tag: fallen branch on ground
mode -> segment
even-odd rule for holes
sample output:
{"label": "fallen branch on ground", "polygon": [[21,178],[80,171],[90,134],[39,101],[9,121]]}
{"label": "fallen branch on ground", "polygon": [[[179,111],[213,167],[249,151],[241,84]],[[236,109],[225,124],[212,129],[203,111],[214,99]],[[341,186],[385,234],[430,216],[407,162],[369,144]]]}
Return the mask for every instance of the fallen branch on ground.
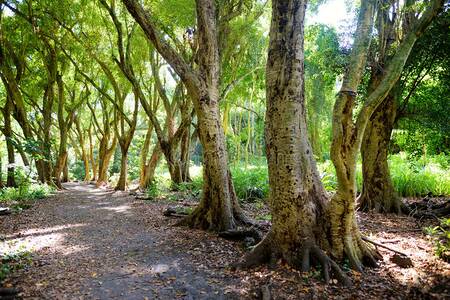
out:
{"label": "fallen branch on ground", "polygon": [[380,243],[374,241],[366,237],[362,236],[362,239],[367,242],[374,244],[376,246],[380,246],[378,247],[384,248],[393,252],[407,257],[408,255],[404,253],[389,247]]}

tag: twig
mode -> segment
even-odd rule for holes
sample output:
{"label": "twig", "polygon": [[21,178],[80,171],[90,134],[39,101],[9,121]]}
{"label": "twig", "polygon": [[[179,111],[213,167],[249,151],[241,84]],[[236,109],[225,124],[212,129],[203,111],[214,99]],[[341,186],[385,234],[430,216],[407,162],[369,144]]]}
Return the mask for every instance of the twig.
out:
{"label": "twig", "polygon": [[384,240],[379,242],[383,244],[388,243],[397,243],[401,241],[400,239],[396,239],[394,240]]}
{"label": "twig", "polygon": [[362,239],[367,242],[371,243],[377,246],[384,248],[393,252],[407,257],[408,255],[404,253],[389,247],[382,244],[369,239],[369,238],[362,236]]}
{"label": "twig", "polygon": [[424,229],[417,228],[415,229],[396,229],[385,231],[383,232],[388,233],[406,232],[422,232],[423,230]]}

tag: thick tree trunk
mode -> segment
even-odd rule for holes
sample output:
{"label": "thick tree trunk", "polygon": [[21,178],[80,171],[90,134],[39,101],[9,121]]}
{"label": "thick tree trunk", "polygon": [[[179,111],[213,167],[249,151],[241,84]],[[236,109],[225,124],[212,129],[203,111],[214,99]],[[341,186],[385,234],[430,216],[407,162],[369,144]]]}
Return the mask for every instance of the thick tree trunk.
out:
{"label": "thick tree trunk", "polygon": [[203,148],[203,191],[200,203],[189,217],[180,224],[187,224],[193,227],[215,231],[224,231],[233,229],[240,223],[244,223],[248,222],[239,206],[238,200],[235,193],[230,171],[227,164],[228,160],[224,134],[219,114],[218,99],[211,99],[209,94],[205,93],[201,98],[200,106],[197,111],[199,135]]}
{"label": "thick tree trunk", "polygon": [[60,189],[62,188],[61,182],[61,175],[63,172],[64,168],[66,164],[67,156],[67,151],[65,151],[65,148],[61,153],[61,148],[58,157],[54,170],[55,185]]}
{"label": "thick tree trunk", "polygon": [[63,169],[62,182],[65,183],[70,181],[69,175],[68,160],[66,157],[65,163]]}
{"label": "thick tree trunk", "polygon": [[190,65],[164,40],[155,26],[151,16],[134,0],[122,0],[131,14],[140,25],[147,37],[153,44],[157,50],[173,68],[183,81],[194,104],[194,108],[198,119],[199,136],[203,147],[203,193],[200,203],[190,216],[179,223],[195,227],[217,231],[223,231],[235,228],[238,223],[248,223],[239,206],[235,193],[230,171],[227,165],[228,161],[224,133],[219,112],[219,87],[220,61],[218,45],[217,14],[214,0],[196,0],[198,42],[199,46],[198,53],[198,70],[194,71]]}
{"label": "thick tree trunk", "polygon": [[334,104],[332,130],[333,136],[330,154],[336,170],[337,182],[337,190],[330,202],[328,210],[330,227],[331,255],[339,260],[348,258],[351,267],[361,272],[363,264],[373,266],[379,257],[378,253],[366,243],[362,239],[355,217],[356,188],[356,162],[360,144],[358,140],[359,130],[353,123],[353,114],[356,97],[356,92],[363,74],[367,59],[367,55],[371,39],[375,9],[375,1],[362,1],[358,21],[353,48],[349,58],[348,66],[344,75],[343,84]]}
{"label": "thick tree trunk", "polygon": [[388,148],[396,116],[397,105],[395,97],[390,94],[372,115],[365,131],[361,148],[363,181],[362,192],[358,200],[359,209],[363,211],[368,211],[373,210],[380,213],[401,213],[404,206],[400,197],[395,190],[390,175],[388,163]]}
{"label": "thick tree trunk", "polygon": [[272,228],[266,236],[245,258],[243,266],[252,266],[269,261],[275,262],[281,258],[293,267],[308,271],[313,262],[322,265],[326,282],[329,278],[330,266],[339,279],[350,285],[349,280],[336,264],[324,253],[331,248],[327,232],[327,217],[326,213],[327,195],[320,181],[307,131],[304,89],[304,64],[303,41],[304,18],[306,9],[306,0],[292,0],[288,1],[274,0],[272,4],[272,17],[268,58],[266,69],[266,90],[267,100],[265,133],[270,187],[269,200],[272,216]]}

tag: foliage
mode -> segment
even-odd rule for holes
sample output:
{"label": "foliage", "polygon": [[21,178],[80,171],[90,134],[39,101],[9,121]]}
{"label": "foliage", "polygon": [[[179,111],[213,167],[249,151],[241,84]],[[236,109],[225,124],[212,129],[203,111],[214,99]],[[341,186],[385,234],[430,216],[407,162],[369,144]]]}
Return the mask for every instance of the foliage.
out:
{"label": "foliage", "polygon": [[1,255],[0,258],[1,265],[0,268],[0,283],[4,280],[12,273],[17,270],[22,269],[26,267],[31,264],[32,260],[31,252],[29,251],[19,249],[19,251],[11,253],[6,253]]}
{"label": "foliage", "polygon": [[450,195],[450,170],[444,166],[448,166],[449,157],[442,155],[437,156],[423,157],[419,159],[415,159],[414,157],[407,158],[405,153],[399,153],[401,154],[391,156],[389,160],[390,164],[391,176],[395,187],[399,194],[406,197],[411,196],[423,196],[430,193],[436,196],[443,195]]}
{"label": "foliage", "polygon": [[152,181],[146,191],[147,196],[152,199],[154,199],[160,196],[161,190],[161,182],[159,178],[154,178],[156,179]]}
{"label": "foliage", "polygon": [[73,162],[73,164],[71,164],[69,168],[71,176],[71,178],[73,178],[80,181],[84,179],[85,173],[84,165],[82,161],[76,160],[78,161]]}
{"label": "foliage", "polygon": [[11,187],[7,187],[0,190],[0,202],[19,202],[15,206],[19,209],[22,207],[21,202],[26,202],[26,201],[42,199],[47,197],[51,195],[54,191],[54,187],[49,186],[45,184],[37,184],[33,183],[28,185],[23,185],[16,188]]}
{"label": "foliage", "polygon": [[[450,157],[443,154],[432,156],[418,158],[413,156],[408,157],[406,153],[401,153],[389,156],[389,163],[394,186],[399,194],[404,197],[411,197],[424,196],[430,193],[436,196],[445,195],[450,195],[450,171],[448,167],[450,164]],[[236,192],[238,198],[244,201],[249,200],[249,192],[254,188],[261,190],[265,199],[269,194],[267,166],[264,158],[260,159],[254,159],[251,165],[246,168],[243,162],[234,164],[231,169]],[[318,164],[318,168],[321,175],[321,179],[324,186],[327,191],[332,192],[336,190],[337,182],[334,167],[330,159]],[[200,190],[202,185],[202,180],[201,176],[193,177],[193,182],[185,185],[192,190]],[[358,192],[361,191],[362,184],[361,161],[358,165],[357,180]]]}
{"label": "foliage", "polygon": [[435,254],[439,257],[448,262],[450,262],[450,218],[444,218],[440,220],[440,225],[435,227],[426,227],[425,230],[426,233],[434,238],[435,242]]}

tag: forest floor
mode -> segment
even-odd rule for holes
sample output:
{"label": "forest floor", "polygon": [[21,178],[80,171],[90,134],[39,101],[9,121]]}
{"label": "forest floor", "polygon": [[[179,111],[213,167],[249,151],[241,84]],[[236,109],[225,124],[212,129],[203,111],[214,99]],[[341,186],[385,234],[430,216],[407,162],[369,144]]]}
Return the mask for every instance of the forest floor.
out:
{"label": "forest floor", "polygon": [[[174,203],[173,199],[160,199],[156,202],[137,199],[128,193],[96,188],[87,184],[71,183],[65,185],[66,190],[59,192],[54,196],[37,202],[33,207],[19,214],[0,216],[0,252],[28,253],[26,261],[4,283],[4,287],[14,287],[21,291],[17,299],[248,299],[262,298],[262,291],[269,291],[273,299],[450,299],[450,264],[436,258],[433,253],[433,242],[420,229],[424,225],[409,217],[385,216],[377,214],[358,214],[363,232],[372,239],[405,253],[412,259],[414,266],[409,268],[401,268],[391,261],[393,252],[379,248],[384,257],[378,269],[370,269],[361,274],[352,271],[353,288],[344,288],[335,283],[325,285],[318,271],[301,273],[280,264],[271,267],[265,266],[245,271],[232,269],[227,266],[239,259],[245,251],[239,242],[227,241],[207,232],[172,226],[177,220],[162,216],[163,210]],[[251,215],[256,213],[255,206],[245,205]],[[179,200],[182,205],[191,205],[185,200]]]}

